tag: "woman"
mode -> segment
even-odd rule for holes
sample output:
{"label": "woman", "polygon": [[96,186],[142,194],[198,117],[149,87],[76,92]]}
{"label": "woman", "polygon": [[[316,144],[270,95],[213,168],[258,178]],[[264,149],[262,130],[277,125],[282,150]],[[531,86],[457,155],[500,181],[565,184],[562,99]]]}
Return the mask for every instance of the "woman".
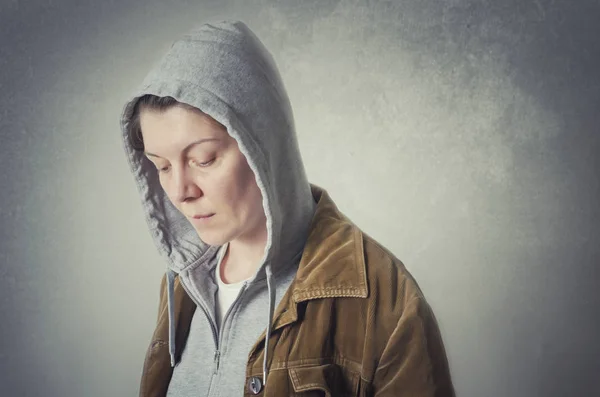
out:
{"label": "woman", "polygon": [[125,106],[121,124],[125,150],[141,195],[146,218],[154,240],[168,267],[161,283],[158,322],[144,362],[140,396],[326,395],[331,396],[454,396],[444,346],[434,316],[418,286],[401,262],[341,214],[325,190],[308,182],[297,143],[290,103],[273,59],[258,38],[240,21],[205,24],[179,39],[145,79],[141,88]]}

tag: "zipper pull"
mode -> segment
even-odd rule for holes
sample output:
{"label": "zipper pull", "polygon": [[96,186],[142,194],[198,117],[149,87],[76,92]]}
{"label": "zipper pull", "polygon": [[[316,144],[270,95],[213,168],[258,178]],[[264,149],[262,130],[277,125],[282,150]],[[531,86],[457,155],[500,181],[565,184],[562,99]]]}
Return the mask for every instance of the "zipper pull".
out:
{"label": "zipper pull", "polygon": [[214,359],[215,369],[214,374],[217,374],[219,367],[220,355],[220,351],[218,350],[216,350],[214,355]]}

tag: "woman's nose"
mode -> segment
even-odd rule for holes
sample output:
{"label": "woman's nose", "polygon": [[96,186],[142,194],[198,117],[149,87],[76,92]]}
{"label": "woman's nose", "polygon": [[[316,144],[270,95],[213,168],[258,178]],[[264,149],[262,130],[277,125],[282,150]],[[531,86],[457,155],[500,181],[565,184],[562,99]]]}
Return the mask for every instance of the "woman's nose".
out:
{"label": "woman's nose", "polygon": [[200,197],[203,193],[202,189],[198,186],[197,182],[190,178],[184,170],[179,170],[174,177],[173,185],[174,192],[174,196],[177,201],[181,203]]}

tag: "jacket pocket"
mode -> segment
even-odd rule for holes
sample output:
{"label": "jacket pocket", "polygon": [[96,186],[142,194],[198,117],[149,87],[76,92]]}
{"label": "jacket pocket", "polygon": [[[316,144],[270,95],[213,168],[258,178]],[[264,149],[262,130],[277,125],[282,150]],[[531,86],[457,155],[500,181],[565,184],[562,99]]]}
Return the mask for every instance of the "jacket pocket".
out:
{"label": "jacket pocket", "polygon": [[359,379],[358,374],[354,374],[343,370],[335,364],[324,364],[324,365],[290,368],[288,369],[289,377],[296,395],[304,397],[320,396],[331,397],[356,396],[358,392],[358,383]]}

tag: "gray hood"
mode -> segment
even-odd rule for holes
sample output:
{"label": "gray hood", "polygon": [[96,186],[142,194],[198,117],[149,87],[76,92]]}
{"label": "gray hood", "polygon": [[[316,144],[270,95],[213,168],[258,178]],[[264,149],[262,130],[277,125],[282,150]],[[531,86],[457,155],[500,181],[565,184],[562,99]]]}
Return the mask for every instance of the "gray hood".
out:
{"label": "gray hood", "polygon": [[[156,65],[144,80],[141,87],[125,105],[121,120],[121,128],[125,151],[140,194],[145,215],[152,237],[168,268],[169,291],[172,295],[174,275],[192,266],[201,266],[214,258],[219,248],[202,242],[192,225],[172,204],[160,185],[156,168],[141,152],[133,149],[127,135],[132,112],[137,99],[145,94],[174,97],[178,101],[194,106],[212,117],[226,127],[228,132],[237,142],[255,175],[262,195],[268,234],[264,257],[251,282],[267,279],[270,288],[273,281],[269,278],[277,275],[279,266],[283,266],[303,250],[315,206],[297,143],[293,116],[289,100],[273,58],[257,37],[244,23],[237,21],[224,21],[203,25],[194,29],[173,44],[169,51]],[[170,344],[174,344],[174,327]],[[171,316],[174,309],[170,303]]]}

